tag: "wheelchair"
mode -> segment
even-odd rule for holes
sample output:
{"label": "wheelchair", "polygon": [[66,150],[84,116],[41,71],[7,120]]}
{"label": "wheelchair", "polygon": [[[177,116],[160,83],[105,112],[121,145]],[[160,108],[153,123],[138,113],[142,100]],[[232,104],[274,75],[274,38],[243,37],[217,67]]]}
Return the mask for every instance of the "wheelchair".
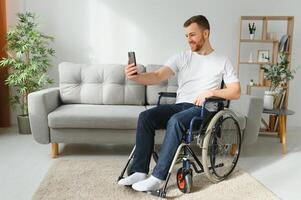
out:
{"label": "wheelchair", "polygon": [[[232,173],[235,168],[238,161],[241,149],[242,137],[237,117],[234,112],[229,109],[230,101],[222,98],[213,97],[211,98],[206,98],[200,110],[199,116],[193,117],[187,130],[186,134],[184,134],[181,144],[178,147],[167,175],[163,188],[157,191],[152,191],[151,194],[160,197],[165,198],[167,185],[171,175],[172,170],[177,163],[182,162],[182,167],[179,168],[176,175],[176,181],[179,190],[184,193],[189,193],[192,191],[193,183],[193,171],[198,174],[205,173],[206,176],[211,182],[216,183],[225,179]],[[127,175],[131,175],[131,168],[135,150],[135,146],[132,150],[125,166],[118,178],[118,181],[123,178],[125,171],[127,171]],[[197,146],[201,149],[201,162],[190,146],[192,142],[196,142]],[[159,96],[157,106],[161,105],[159,100],[163,97],[176,97],[176,93],[164,92],[159,92]],[[158,158],[158,154],[153,150],[153,159],[157,162]],[[209,113],[210,117],[205,117],[205,108]],[[199,123],[198,128],[195,128],[197,123]]]}

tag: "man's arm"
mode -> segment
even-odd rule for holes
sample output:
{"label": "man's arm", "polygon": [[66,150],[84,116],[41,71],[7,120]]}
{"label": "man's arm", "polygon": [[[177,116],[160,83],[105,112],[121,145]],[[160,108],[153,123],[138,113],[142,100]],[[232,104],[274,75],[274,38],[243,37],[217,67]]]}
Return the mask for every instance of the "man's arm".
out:
{"label": "man's arm", "polygon": [[240,97],[241,93],[240,83],[238,82],[234,82],[236,83],[230,83],[225,85],[226,87],[222,89],[211,90],[203,93],[199,95],[194,99],[193,103],[199,106],[202,106],[203,102],[204,102],[205,98],[213,97],[218,97],[230,100],[238,99]]}
{"label": "man's arm", "polygon": [[237,82],[233,83],[225,84],[226,87],[222,89],[213,90],[213,96],[218,97],[219,97],[230,100],[239,99],[239,98],[241,94],[240,82]]}
{"label": "man's arm", "polygon": [[152,85],[160,83],[162,81],[166,80],[175,73],[167,66],[164,66],[157,70],[152,72],[142,73],[135,74],[139,71],[137,71],[137,67],[133,64],[131,64],[126,67],[125,72],[126,75],[129,80],[132,80],[141,84],[148,85]]}

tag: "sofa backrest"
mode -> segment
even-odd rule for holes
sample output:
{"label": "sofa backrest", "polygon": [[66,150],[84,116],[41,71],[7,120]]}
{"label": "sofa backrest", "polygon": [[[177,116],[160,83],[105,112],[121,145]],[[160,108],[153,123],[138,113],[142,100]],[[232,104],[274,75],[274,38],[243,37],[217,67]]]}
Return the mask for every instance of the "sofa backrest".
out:
{"label": "sofa backrest", "polygon": [[[157,85],[147,85],[146,88],[146,103],[150,105],[154,105],[157,104],[158,97],[158,93],[161,92],[176,92],[177,88],[178,88],[177,77],[178,76],[172,76],[171,78],[165,81],[164,81]],[[146,72],[154,71],[163,66],[161,65],[146,65],[145,68],[146,68]],[[176,99],[174,98],[162,98],[160,102],[162,103],[160,104],[170,104],[175,103]]]}
{"label": "sofa backrest", "polygon": [[[59,65],[60,96],[63,103],[99,104],[116,105],[116,104],[123,105],[123,104],[130,105],[145,105],[145,86],[126,79],[124,72],[125,65],[111,64],[92,65],[69,63],[71,62],[64,62]],[[139,71],[145,72],[145,67],[141,65],[138,65]]]}

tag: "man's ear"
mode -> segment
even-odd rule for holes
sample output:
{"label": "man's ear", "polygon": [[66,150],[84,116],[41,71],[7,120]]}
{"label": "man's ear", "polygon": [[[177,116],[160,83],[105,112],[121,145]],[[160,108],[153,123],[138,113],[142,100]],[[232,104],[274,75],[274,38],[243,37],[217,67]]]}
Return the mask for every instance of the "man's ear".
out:
{"label": "man's ear", "polygon": [[206,28],[203,32],[203,37],[207,39],[208,37],[209,39],[209,30],[207,29]]}

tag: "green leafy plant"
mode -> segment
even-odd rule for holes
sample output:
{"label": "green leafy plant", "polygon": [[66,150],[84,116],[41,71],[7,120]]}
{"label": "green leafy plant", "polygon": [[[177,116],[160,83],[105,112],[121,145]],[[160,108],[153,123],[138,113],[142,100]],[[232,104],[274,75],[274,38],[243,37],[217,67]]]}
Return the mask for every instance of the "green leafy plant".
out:
{"label": "green leafy plant", "polygon": [[254,24],[253,22],[251,26],[251,23],[248,23],[249,32],[250,34],[254,34],[256,30],[255,22]]}
{"label": "green leafy plant", "polygon": [[290,70],[288,64],[289,66],[289,62],[287,56],[288,55],[283,52],[281,52],[280,55],[280,62],[278,62],[275,64],[271,64],[263,66],[262,69],[264,70],[264,74],[265,78],[266,79],[271,81],[270,91],[274,91],[282,84],[284,84],[293,79],[294,77],[295,70]]}
{"label": "green leafy plant", "polygon": [[21,108],[22,115],[28,115],[28,94],[38,90],[49,84],[53,83],[53,80],[48,77],[47,71],[50,66],[51,58],[56,53],[53,49],[49,47],[49,42],[53,42],[53,37],[47,36],[41,33],[38,29],[38,24],[35,22],[36,18],[35,14],[28,12],[24,13],[18,13],[18,25],[8,32],[6,37],[7,41],[6,51],[7,53],[7,58],[2,58],[0,62],[0,68],[8,67],[8,76],[5,81],[6,84],[15,88],[16,94],[11,97],[11,104],[14,105],[18,104]]}

